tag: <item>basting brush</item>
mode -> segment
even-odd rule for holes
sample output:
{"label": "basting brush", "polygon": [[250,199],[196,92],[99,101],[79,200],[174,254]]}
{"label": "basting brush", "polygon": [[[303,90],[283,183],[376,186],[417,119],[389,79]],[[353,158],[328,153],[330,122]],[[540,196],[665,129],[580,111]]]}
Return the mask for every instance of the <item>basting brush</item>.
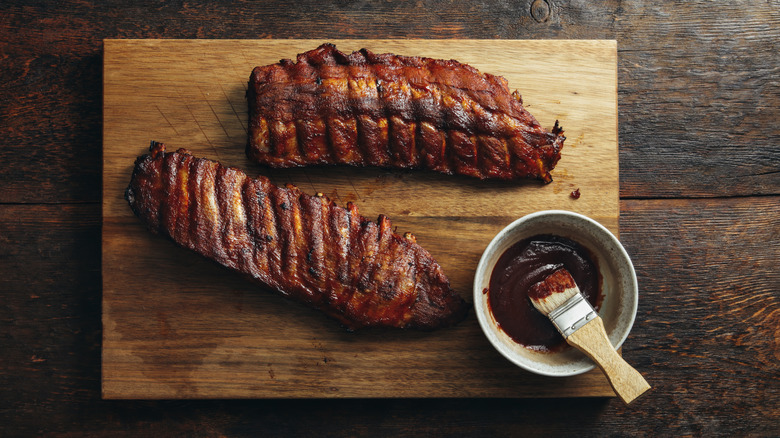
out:
{"label": "basting brush", "polygon": [[549,318],[568,343],[581,351],[593,360],[605,374],[614,391],[627,405],[649,389],[649,385],[639,372],[629,365],[615,350],[608,339],[602,320],[581,293],[575,281],[566,269],[560,268],[545,279],[531,287],[528,294],[534,307]]}

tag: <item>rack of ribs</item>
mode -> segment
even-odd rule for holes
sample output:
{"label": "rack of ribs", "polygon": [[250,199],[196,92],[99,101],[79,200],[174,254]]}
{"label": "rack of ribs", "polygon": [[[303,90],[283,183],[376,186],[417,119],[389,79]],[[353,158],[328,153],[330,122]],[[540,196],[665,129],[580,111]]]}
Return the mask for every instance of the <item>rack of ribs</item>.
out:
{"label": "rack of ribs", "polygon": [[264,177],[252,179],[239,170],[207,159],[196,158],[183,149],[167,154],[163,143],[152,142],[149,153],[138,158],[125,196],[133,211],[151,231],[168,237],[178,244],[243,274],[283,295],[322,311],[339,321],[349,330],[378,326],[404,328],[433,329],[454,324],[466,316],[467,303],[452,290],[440,266],[410,233],[402,236],[395,233],[388,218],[382,215],[374,222],[362,217],[353,203],[340,207],[323,195],[309,196],[293,186],[277,187]]}
{"label": "rack of ribs", "polygon": [[537,178],[545,182],[553,181],[550,172],[558,162],[565,138],[557,120],[551,132],[545,130],[525,108],[517,91],[510,93],[507,81],[502,77],[481,73],[473,67],[456,61],[373,53],[365,49],[346,55],[330,44],[324,44],[317,48],[297,56],[297,62],[287,59],[275,64],[253,68],[248,85],[249,127],[247,154],[250,160],[273,167],[292,167],[321,164],[339,164],[393,168],[415,168],[487,179]]}

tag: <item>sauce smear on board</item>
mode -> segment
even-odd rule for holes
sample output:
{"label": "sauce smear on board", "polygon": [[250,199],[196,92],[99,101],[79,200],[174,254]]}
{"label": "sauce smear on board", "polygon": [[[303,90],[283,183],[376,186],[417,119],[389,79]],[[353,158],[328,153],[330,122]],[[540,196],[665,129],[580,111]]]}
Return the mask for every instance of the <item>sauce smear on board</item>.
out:
{"label": "sauce smear on board", "polygon": [[602,300],[601,289],[601,279],[595,257],[583,246],[569,239],[553,235],[537,235],[514,244],[501,255],[492,272],[488,290],[488,306],[500,328],[516,342],[536,351],[557,351],[567,344],[547,317],[534,308],[528,296],[530,288],[560,268],[564,268],[570,272],[582,294],[597,311]]}

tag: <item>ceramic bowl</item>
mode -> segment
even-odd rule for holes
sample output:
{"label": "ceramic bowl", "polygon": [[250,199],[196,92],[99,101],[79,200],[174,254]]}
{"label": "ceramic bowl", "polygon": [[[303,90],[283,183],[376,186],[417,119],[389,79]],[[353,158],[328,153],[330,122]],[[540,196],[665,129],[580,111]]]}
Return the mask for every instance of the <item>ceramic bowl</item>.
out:
{"label": "ceramic bowl", "polygon": [[558,352],[543,352],[535,351],[515,342],[499,328],[487,304],[488,295],[483,292],[489,285],[491,274],[498,259],[509,247],[519,241],[540,234],[550,234],[568,238],[586,247],[595,258],[601,275],[603,300],[599,311],[611,343],[615,348],[619,348],[628,336],[636,316],[638,299],[638,288],[636,276],[631,260],[622,245],[612,233],[599,223],[583,215],[567,211],[549,210],[530,214],[515,221],[498,233],[485,250],[478,265],[474,281],[474,306],[479,323],[488,340],[506,358],[522,368],[537,374],[549,376],[571,376],[590,371],[595,365],[590,359],[574,348],[568,347]]}

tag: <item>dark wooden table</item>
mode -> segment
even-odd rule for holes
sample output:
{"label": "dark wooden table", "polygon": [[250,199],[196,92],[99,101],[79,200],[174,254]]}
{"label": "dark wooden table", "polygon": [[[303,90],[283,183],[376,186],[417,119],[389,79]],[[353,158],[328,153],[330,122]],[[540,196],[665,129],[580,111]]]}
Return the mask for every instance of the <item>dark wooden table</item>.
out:
{"label": "dark wooden table", "polygon": [[[606,1],[600,2],[531,1],[309,2],[117,1],[112,7],[95,1],[9,1],[0,4],[0,381],[0,436],[129,434],[135,436],[318,435],[331,436],[462,435],[493,436],[516,435],[697,435],[778,436],[780,427],[780,125],[780,2],[770,1],[697,2]],[[641,298],[636,324],[622,353],[651,381],[654,391],[627,409],[616,399],[519,400],[515,399],[309,400],[101,401],[100,393],[101,317],[101,98],[102,38],[525,38],[616,39],[619,45],[620,235],[637,268]]]}

